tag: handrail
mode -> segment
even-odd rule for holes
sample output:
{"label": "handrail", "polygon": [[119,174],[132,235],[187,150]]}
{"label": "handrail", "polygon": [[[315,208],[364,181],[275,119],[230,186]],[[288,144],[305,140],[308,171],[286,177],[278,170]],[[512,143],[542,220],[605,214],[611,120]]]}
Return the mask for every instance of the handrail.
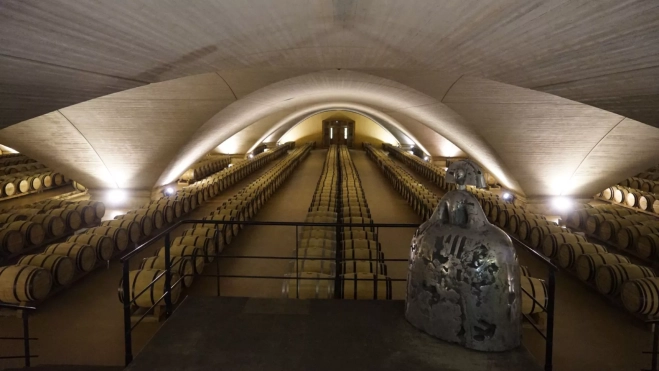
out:
{"label": "handrail", "polygon": [[15,305],[14,304],[4,303],[0,302],[0,308],[14,309],[17,310],[36,310],[36,307],[27,306]]}
{"label": "handrail", "polygon": [[652,346],[652,350],[648,352],[642,352],[645,354],[651,354],[652,358],[651,363],[651,368],[647,371],[658,371],[659,369],[658,361],[659,355],[659,331],[658,327],[659,323],[659,319],[652,319],[644,322],[652,326],[653,339]]}
{"label": "handrail", "polygon": [[277,226],[311,226],[346,227],[401,228],[418,228],[420,224],[412,223],[334,223],[294,222],[257,221],[240,221],[234,220],[230,221],[218,220],[198,220],[192,219],[190,220],[181,220],[167,228],[121,257],[120,262],[122,263],[128,260],[173,230],[184,224],[200,224],[233,225],[237,224],[242,225],[254,225]]}
{"label": "handrail", "polygon": [[30,367],[30,362],[31,358],[37,358],[37,355],[31,355],[30,348],[30,340],[38,340],[38,338],[33,338],[29,336],[29,312],[37,309],[35,307],[27,306],[16,305],[7,303],[0,303],[0,308],[3,308],[22,311],[23,333],[23,337],[0,337],[0,340],[22,340],[24,345],[24,354],[19,356],[0,356],[0,359],[24,359],[24,363],[25,367]]}
{"label": "handrail", "polygon": [[522,246],[526,250],[531,253],[538,258],[546,265],[554,271],[558,271],[560,269],[553,263],[552,263],[550,259],[536,251],[536,250],[532,248],[512,234],[508,232],[506,233],[513,241]]}

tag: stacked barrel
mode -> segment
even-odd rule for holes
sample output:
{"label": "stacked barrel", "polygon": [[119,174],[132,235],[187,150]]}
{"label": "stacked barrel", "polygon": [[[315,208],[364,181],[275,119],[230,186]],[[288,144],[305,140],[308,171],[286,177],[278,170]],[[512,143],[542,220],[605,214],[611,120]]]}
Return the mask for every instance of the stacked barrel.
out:
{"label": "stacked barrel", "polygon": [[210,155],[204,157],[191,166],[191,167],[180,176],[180,181],[188,182],[188,183],[200,180],[211,174],[216,173],[227,167],[231,162],[231,157],[227,155]]}
{"label": "stacked barrel", "polygon": [[192,184],[183,188],[173,195],[153,200],[137,209],[129,211],[125,214],[116,216],[114,220],[102,221],[101,226],[108,227],[120,227],[129,230],[129,241],[135,243],[156,234],[158,230],[162,229],[173,222],[178,218],[188,213],[253,172],[261,168],[275,159],[287,153],[288,150],[294,147],[294,142],[290,142],[281,145],[271,152],[264,153],[230,167],[223,169]]}
{"label": "stacked barrel", "polygon": [[[86,201],[72,202],[64,200],[49,200],[30,205],[31,209],[20,209],[16,212],[28,214],[25,210],[40,211],[32,216],[42,216],[41,230],[34,223],[25,221],[22,230],[26,232],[26,240],[34,241],[35,237],[50,236],[54,228],[65,232],[58,236],[78,230],[82,227],[93,227],[84,229],[62,242],[47,245],[42,253],[22,256],[16,265],[11,265],[0,268],[0,301],[13,304],[37,302],[46,298],[52,289],[67,287],[76,279],[96,268],[127,246],[124,230],[111,233],[94,228],[105,212],[105,207],[101,202]],[[60,220],[56,224],[53,220]]]}
{"label": "stacked barrel", "polygon": [[[172,303],[177,301],[182,287],[189,287],[193,282],[194,276],[202,273],[206,264],[214,262],[218,255],[244,227],[239,224],[228,225],[224,224],[198,223],[183,232],[182,236],[174,238],[170,245],[170,260],[172,272],[172,285],[181,280],[172,290]],[[281,161],[226,201],[207,217],[201,219],[210,221],[242,221],[251,219],[288,177],[301,161],[305,159],[312,147],[311,143],[294,150]],[[144,289],[154,295],[144,294],[138,297],[135,304],[139,307],[150,307],[164,294],[165,246],[157,250],[155,256],[144,259],[139,270],[131,271],[129,277],[131,285],[131,300]],[[123,299],[121,284],[119,298]]]}
{"label": "stacked barrel", "polygon": [[0,259],[9,260],[40,248],[49,241],[55,241],[73,233],[81,228],[97,226],[102,216],[105,212],[105,206],[99,202],[82,201],[74,202],[65,200],[51,199],[4,210],[0,214]]}
{"label": "stacked barrel", "polygon": [[[313,299],[334,299],[335,293],[337,238],[337,228],[333,226],[303,226],[299,235],[296,249],[292,254],[298,259],[289,261],[289,271],[282,285],[282,295],[286,298]],[[339,189],[340,185],[339,176],[338,147],[333,145],[329,149],[305,221],[309,223],[338,223]]]}
{"label": "stacked barrel", "polygon": [[[421,184],[410,174],[388,157],[384,151],[376,148],[367,143],[363,145],[367,152],[368,156],[376,162],[385,175],[392,183],[394,187],[407,201],[422,218],[423,220],[427,220],[431,216],[439,202],[439,197]],[[390,148],[398,148],[396,147],[387,147]]]}
{"label": "stacked barrel", "polygon": [[445,169],[424,160],[398,147],[385,143],[382,148],[391,155],[431,181],[443,190],[447,191],[455,189],[455,185],[452,183],[447,183],[445,177],[446,177],[446,173]]}
{"label": "stacked barrel", "polygon": [[339,146],[339,156],[340,182],[337,212],[343,224],[365,224],[365,226],[346,226],[340,229],[337,243],[340,249],[337,259],[337,266],[340,276],[338,287],[339,289],[338,297],[345,299],[392,299],[392,281],[387,275],[387,269],[382,251],[370,212],[360,179],[347,147]]}
{"label": "stacked barrel", "polygon": [[568,225],[583,230],[586,234],[599,240],[626,253],[640,258],[648,262],[659,261],[659,219],[651,215],[637,212],[633,210],[615,205],[598,205],[600,206],[587,208],[575,211],[568,216]]}
{"label": "stacked barrel", "polygon": [[62,174],[53,171],[42,164],[21,154],[6,154],[0,156],[0,199],[20,195],[25,195],[36,192],[43,189],[48,189],[61,186],[70,183]]}

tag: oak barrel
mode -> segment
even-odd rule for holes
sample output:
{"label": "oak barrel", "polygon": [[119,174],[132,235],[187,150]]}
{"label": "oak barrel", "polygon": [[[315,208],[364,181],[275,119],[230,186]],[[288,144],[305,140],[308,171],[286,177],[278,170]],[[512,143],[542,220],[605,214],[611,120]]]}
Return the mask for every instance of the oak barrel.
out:
{"label": "oak barrel", "polygon": [[303,272],[320,273],[329,275],[334,276],[336,273],[336,265],[334,261],[328,260],[311,260],[301,259],[297,261],[293,260],[289,261],[288,267],[289,265],[288,271],[292,273],[299,272]]}
{"label": "oak barrel", "polygon": [[43,268],[50,272],[55,283],[62,286],[68,284],[73,280],[75,272],[75,268],[73,260],[66,256],[51,254],[36,254],[34,255],[27,255],[23,257],[18,261],[17,265],[28,265]]}
{"label": "oak barrel", "polygon": [[559,246],[568,243],[587,242],[585,236],[577,234],[569,233],[552,233],[545,236],[542,245],[542,251],[544,255],[550,258],[554,258],[558,254]]}
{"label": "oak barrel", "polygon": [[86,272],[90,271],[95,267],[97,260],[96,253],[93,247],[84,244],[69,242],[63,242],[65,243],[52,244],[46,247],[44,253],[66,256],[73,260],[77,269],[82,272]]}
{"label": "oak barrel", "polygon": [[611,264],[630,263],[629,259],[621,255],[609,253],[593,253],[591,254],[585,254],[578,256],[575,263],[577,275],[582,281],[589,281],[595,278],[597,268],[603,265]]}
{"label": "oak barrel", "polygon": [[649,316],[655,316],[659,314],[659,277],[648,277],[639,279],[631,280],[624,283],[621,289],[621,299],[623,304],[627,310],[633,313]]}
{"label": "oak barrel", "polygon": [[293,299],[295,298],[304,299],[333,299],[335,285],[333,276],[320,273],[306,272],[302,272],[297,274],[286,274],[287,279],[284,280],[282,287],[282,297]]}
{"label": "oak barrel", "polygon": [[127,248],[129,243],[129,239],[128,230],[120,227],[100,226],[101,227],[96,227],[85,230],[83,234],[91,234],[105,236],[109,237],[113,243],[115,251],[123,251]]}
{"label": "oak barrel", "polygon": [[342,299],[381,300],[390,300],[392,297],[392,279],[384,275],[379,275],[368,273],[348,273],[342,275],[339,295]]}
{"label": "oak barrel", "polygon": [[111,238],[103,235],[89,234],[77,234],[79,235],[74,235],[68,238],[66,242],[71,242],[75,243],[84,244],[91,246],[95,250],[98,260],[102,261],[106,261],[111,259],[113,255],[115,246]]}
{"label": "oak barrel", "polygon": [[120,228],[125,229],[130,242],[134,243],[138,242],[141,236],[141,228],[139,224],[133,221],[127,220],[120,219],[116,220],[108,220],[101,222],[101,226],[105,227],[109,227]]}
{"label": "oak barrel", "polygon": [[548,301],[548,296],[547,287],[545,281],[534,277],[521,277],[521,288],[523,289],[521,294],[522,300],[522,314],[529,314],[544,312],[547,307]]}
{"label": "oak barrel", "polygon": [[36,223],[28,221],[18,221],[7,224],[6,228],[18,231],[23,235],[24,240],[28,246],[35,246],[39,245],[44,241],[46,233],[45,230],[41,224]]}
{"label": "oak barrel", "polygon": [[649,268],[633,264],[622,263],[624,264],[618,264],[602,265],[597,269],[595,282],[599,292],[606,295],[618,295],[621,287],[625,282],[636,279],[656,276],[654,272]]}
{"label": "oak barrel", "polygon": [[[184,277],[181,282],[185,287],[190,287],[194,279],[195,269],[194,264],[191,258],[184,256],[170,256],[170,266],[172,271],[178,273],[180,277]],[[148,269],[165,270],[166,268],[165,256],[153,256],[155,257],[144,258],[139,269]]]}
{"label": "oak barrel", "polygon": [[[136,270],[129,272],[129,286],[130,290],[129,297],[137,307],[149,308],[158,302],[165,292],[165,275],[163,270]],[[181,285],[172,286],[170,295],[173,305],[178,301],[181,290]],[[120,280],[119,289],[119,300],[123,303],[123,282]],[[178,273],[172,272],[170,285],[179,280]],[[164,299],[159,303],[164,306]]]}
{"label": "oak barrel", "polygon": [[[194,263],[194,270],[195,274],[202,274],[205,264],[204,253],[202,249],[194,246],[175,245],[170,247],[170,257],[176,256],[183,257],[187,257],[191,259]],[[165,256],[165,247],[162,247],[157,251],[155,256]]]}
{"label": "oak barrel", "polygon": [[44,269],[27,265],[8,265],[10,266],[0,267],[0,301],[12,304],[17,304],[42,300],[49,294],[52,286],[52,278],[50,272]]}
{"label": "oak barrel", "polygon": [[558,252],[558,262],[561,267],[569,269],[573,268],[577,258],[581,255],[593,253],[606,253],[607,249],[602,245],[584,242],[579,242],[577,243],[565,243],[560,246]]}

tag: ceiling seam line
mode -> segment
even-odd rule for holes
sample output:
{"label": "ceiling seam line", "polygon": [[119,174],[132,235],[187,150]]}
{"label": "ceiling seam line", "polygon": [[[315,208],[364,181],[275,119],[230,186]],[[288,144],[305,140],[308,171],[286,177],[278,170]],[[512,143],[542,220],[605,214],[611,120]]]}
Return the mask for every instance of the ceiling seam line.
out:
{"label": "ceiling seam line", "polygon": [[[587,159],[590,155],[599,145],[602,141],[606,139],[611,132],[625,120],[628,118],[624,117],[609,130],[591,149],[582,160],[575,169],[572,175],[568,179],[567,183],[569,184],[574,176],[578,171],[581,166]],[[563,192],[562,190],[560,194],[562,196]]]}
{"label": "ceiling seam line", "polygon": [[604,77],[632,72],[640,71],[650,69],[654,69],[659,67],[659,65],[652,66],[644,67],[622,71],[605,74],[598,75],[587,77],[580,79],[576,79],[570,80],[549,84],[535,86],[525,87],[528,89],[544,89],[544,88],[567,84],[601,78]]}
{"label": "ceiling seam line", "polygon": [[22,57],[18,57],[1,53],[0,52],[0,57],[4,57],[39,64],[60,68],[69,70],[91,74],[95,75],[123,80],[128,81],[141,83],[147,85],[153,82],[124,77],[118,76],[96,72],[57,64],[41,61],[31,59]]}
{"label": "ceiling seam line", "polygon": [[102,158],[98,152],[85,136],[71,121],[70,119],[59,110],[56,111],[77,131],[85,140],[89,145],[91,148],[95,153],[105,168],[108,173],[112,178],[112,180],[117,188],[120,188],[118,184],[114,178],[114,176]]}
{"label": "ceiling seam line", "polygon": [[442,104],[444,100],[450,91],[454,86],[464,75],[465,74],[462,74],[453,82],[449,88],[444,94],[440,101]]}
{"label": "ceiling seam line", "polygon": [[233,95],[236,101],[238,100],[238,99],[235,93],[232,88],[228,83],[220,74],[217,70],[216,72],[215,72],[218,77],[220,77],[229,89]]}

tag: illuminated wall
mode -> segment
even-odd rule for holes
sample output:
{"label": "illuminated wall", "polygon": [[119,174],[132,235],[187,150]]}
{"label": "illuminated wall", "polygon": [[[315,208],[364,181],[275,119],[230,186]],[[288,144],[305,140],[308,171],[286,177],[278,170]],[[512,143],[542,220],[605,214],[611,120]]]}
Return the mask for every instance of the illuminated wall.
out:
{"label": "illuminated wall", "polygon": [[392,134],[376,123],[372,120],[362,115],[347,111],[329,111],[315,115],[304,120],[283,135],[279,140],[280,142],[293,141],[300,143],[311,141],[315,141],[319,144],[322,143],[322,121],[329,118],[344,119],[349,119],[355,121],[355,130],[353,142],[354,148],[360,148],[363,142],[369,142],[378,146],[384,143],[398,144],[398,142]]}

